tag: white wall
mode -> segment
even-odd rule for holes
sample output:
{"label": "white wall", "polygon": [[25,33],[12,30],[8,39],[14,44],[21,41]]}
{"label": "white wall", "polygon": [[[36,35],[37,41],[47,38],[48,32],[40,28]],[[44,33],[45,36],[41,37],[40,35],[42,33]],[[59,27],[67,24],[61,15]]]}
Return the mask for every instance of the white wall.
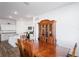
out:
{"label": "white wall", "polygon": [[28,26],[33,26],[33,18],[28,18],[24,19],[22,18],[18,20],[16,20],[16,30],[17,34],[20,34],[24,32],[28,32]]}
{"label": "white wall", "polygon": [[[52,20],[50,19],[55,20],[56,20],[56,34],[57,44],[63,47],[69,48],[72,49],[76,41],[78,44],[77,51],[76,55],[79,56],[79,25],[78,27],[79,23],[79,3],[74,3],[71,5],[69,5],[55,10],[50,12],[49,10],[49,13],[44,14],[39,16],[37,20],[36,18],[35,20],[37,24],[42,18],[46,18]],[[35,27],[38,28],[38,27],[39,26]],[[35,31],[38,32],[38,31],[39,30]]]}

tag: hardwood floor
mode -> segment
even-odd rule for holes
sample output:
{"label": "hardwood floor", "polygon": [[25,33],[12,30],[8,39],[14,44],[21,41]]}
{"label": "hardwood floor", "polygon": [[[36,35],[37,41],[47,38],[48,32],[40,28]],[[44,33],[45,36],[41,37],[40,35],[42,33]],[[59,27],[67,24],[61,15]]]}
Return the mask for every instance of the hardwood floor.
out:
{"label": "hardwood floor", "polygon": [[20,56],[19,49],[17,47],[15,48],[10,45],[7,41],[4,41],[0,42],[0,57],[15,57]]}

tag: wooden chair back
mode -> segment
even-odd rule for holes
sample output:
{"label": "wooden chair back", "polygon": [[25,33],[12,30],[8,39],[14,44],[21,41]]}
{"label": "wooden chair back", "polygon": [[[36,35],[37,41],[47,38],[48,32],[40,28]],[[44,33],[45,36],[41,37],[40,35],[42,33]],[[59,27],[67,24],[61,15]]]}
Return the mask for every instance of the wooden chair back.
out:
{"label": "wooden chair back", "polygon": [[72,54],[69,54],[70,50],[70,48],[67,54],[67,57],[76,57],[75,53],[76,55],[77,43],[75,43],[75,45],[72,51]]}
{"label": "wooden chair back", "polygon": [[32,56],[32,46],[31,42],[27,40],[24,44],[24,51],[26,56],[28,57]]}
{"label": "wooden chair back", "polygon": [[77,44],[76,42],[72,52],[72,57],[74,57],[76,53],[77,45]]}
{"label": "wooden chair back", "polygon": [[26,56],[24,54],[24,48],[23,47],[20,39],[17,39],[17,45],[19,49],[20,53],[20,56],[22,57]]}

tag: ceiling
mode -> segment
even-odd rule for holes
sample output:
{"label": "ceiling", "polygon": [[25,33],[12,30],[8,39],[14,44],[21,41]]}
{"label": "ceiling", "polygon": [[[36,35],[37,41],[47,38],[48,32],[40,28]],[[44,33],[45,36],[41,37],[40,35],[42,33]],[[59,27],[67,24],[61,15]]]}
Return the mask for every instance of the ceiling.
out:
{"label": "ceiling", "polygon": [[48,12],[53,11],[53,10],[61,7],[67,5],[71,3],[72,2],[0,2],[0,19],[16,19],[23,18],[27,18],[40,15],[45,13]]}

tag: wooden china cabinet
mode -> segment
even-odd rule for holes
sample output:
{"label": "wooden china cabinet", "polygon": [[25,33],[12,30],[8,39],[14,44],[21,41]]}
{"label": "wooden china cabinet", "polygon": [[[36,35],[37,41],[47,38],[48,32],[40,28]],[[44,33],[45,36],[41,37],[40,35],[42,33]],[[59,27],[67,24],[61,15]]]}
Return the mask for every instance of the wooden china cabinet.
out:
{"label": "wooden china cabinet", "polygon": [[39,40],[45,42],[49,44],[52,44],[56,45],[56,21],[55,20],[51,20],[51,21],[47,19],[43,20],[38,23],[39,25]]}

